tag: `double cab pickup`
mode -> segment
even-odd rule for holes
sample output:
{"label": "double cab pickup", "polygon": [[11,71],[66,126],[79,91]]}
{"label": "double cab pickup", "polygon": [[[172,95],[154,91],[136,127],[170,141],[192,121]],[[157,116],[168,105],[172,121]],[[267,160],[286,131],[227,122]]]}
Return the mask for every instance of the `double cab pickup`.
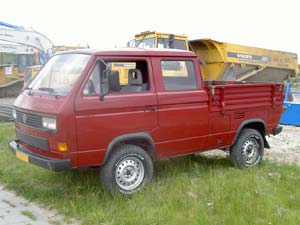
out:
{"label": "double cab pickup", "polygon": [[86,50],[76,50],[55,55],[43,66],[39,73],[15,100],[13,114],[15,121],[17,139],[9,142],[10,148],[17,158],[29,163],[52,170],[58,171],[84,167],[100,167],[100,178],[105,189],[111,192],[130,194],[141,189],[153,176],[153,163],[158,159],[196,153],[218,148],[229,151],[233,165],[240,168],[255,166],[261,162],[265,148],[269,148],[265,135],[277,135],[282,129],[278,124],[283,108],[283,83],[219,81],[204,81],[201,74],[201,66],[196,55],[192,52],[177,50],[115,49],[102,51]]}

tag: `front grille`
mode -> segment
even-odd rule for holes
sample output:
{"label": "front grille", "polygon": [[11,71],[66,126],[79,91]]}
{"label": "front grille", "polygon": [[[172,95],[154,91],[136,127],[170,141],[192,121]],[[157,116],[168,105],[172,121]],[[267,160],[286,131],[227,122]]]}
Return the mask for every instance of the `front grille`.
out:
{"label": "front grille", "polygon": [[39,115],[32,113],[22,111],[18,110],[16,110],[16,121],[25,125],[36,128],[43,128],[42,125],[42,117]]}
{"label": "front grille", "polygon": [[43,150],[49,150],[49,146],[48,141],[47,139],[31,135],[24,133],[18,130],[16,130],[16,135],[19,140],[27,144],[40,149]]}

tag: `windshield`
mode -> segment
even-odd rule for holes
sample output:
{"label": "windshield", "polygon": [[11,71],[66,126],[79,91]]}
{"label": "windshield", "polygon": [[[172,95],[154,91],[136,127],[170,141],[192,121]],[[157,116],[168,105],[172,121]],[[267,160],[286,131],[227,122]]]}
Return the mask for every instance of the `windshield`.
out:
{"label": "windshield", "polygon": [[30,84],[28,87],[31,91],[47,93],[56,95],[60,95],[64,96],[68,95],[71,90],[81,74],[87,63],[91,55],[79,54],[63,54],[59,55],[53,56],[41,70],[37,76]]}
{"label": "windshield", "polygon": [[155,48],[155,38],[147,38],[145,39],[136,40],[135,42],[135,47],[146,48]]}

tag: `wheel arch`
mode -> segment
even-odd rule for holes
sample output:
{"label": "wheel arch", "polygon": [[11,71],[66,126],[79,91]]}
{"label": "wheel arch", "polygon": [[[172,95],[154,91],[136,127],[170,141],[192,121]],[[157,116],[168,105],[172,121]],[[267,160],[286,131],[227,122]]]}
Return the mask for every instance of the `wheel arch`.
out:
{"label": "wheel arch", "polygon": [[149,133],[145,132],[137,132],[139,133],[134,133],[126,134],[119,136],[113,139],[109,144],[107,148],[105,156],[103,161],[102,164],[106,163],[109,157],[113,152],[115,148],[121,144],[131,144],[136,145],[144,149],[149,155],[154,162],[156,158],[156,156],[155,145],[153,140]]}
{"label": "wheel arch", "polygon": [[242,130],[246,128],[248,128],[256,130],[262,135],[264,143],[265,148],[270,148],[270,146],[268,142],[267,141],[265,136],[267,131],[265,122],[261,119],[251,119],[243,122],[239,127],[237,131],[234,139],[232,143],[232,145],[234,145]]}

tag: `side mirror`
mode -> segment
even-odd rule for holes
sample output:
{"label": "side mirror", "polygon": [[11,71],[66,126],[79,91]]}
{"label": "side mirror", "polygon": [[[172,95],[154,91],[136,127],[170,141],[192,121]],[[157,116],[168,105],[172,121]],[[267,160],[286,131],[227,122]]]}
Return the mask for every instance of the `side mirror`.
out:
{"label": "side mirror", "polygon": [[101,94],[99,98],[101,102],[102,101],[103,101],[105,96],[111,91],[117,92],[120,91],[120,85],[119,76],[119,72],[115,70],[104,70],[101,77],[100,78],[100,86]]}
{"label": "side mirror", "polygon": [[104,100],[104,96],[108,94],[109,92],[109,84],[108,80],[109,76],[109,70],[104,70],[100,76],[100,88],[101,92],[99,100],[100,99],[102,101]]}

